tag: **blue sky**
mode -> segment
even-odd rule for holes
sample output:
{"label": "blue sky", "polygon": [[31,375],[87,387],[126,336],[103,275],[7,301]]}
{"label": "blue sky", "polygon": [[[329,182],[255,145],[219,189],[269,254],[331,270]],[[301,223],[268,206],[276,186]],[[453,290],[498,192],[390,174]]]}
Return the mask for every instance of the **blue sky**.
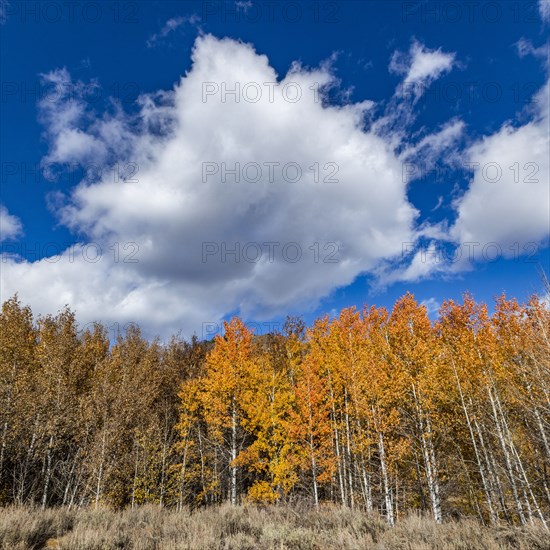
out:
{"label": "blue sky", "polygon": [[466,290],[489,304],[501,291],[522,299],[544,292],[538,269],[550,270],[550,221],[548,65],[549,2],[456,2],[264,1],[16,2],[0,3],[1,141],[1,299],[16,293],[38,313],[54,313],[68,302],[83,324],[99,319],[112,327],[138,322],[149,335],[204,334],[223,319],[238,313],[261,328],[290,314],[302,314],[308,323],[317,316],[364,303],[388,306],[409,290],[434,313],[445,298],[459,299]]}

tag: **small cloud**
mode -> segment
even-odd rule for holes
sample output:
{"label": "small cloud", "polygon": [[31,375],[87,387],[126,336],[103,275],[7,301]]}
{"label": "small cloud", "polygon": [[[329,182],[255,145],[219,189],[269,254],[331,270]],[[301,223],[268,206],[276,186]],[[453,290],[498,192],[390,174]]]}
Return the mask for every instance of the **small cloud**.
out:
{"label": "small cloud", "polygon": [[364,70],[367,70],[372,68],[373,66],[374,68],[374,62],[371,60],[367,60],[363,58],[362,58],[357,61],[357,62],[360,67]]}
{"label": "small cloud", "polygon": [[440,196],[438,197],[438,201],[436,205],[431,211],[433,212],[439,209],[441,206],[443,202],[443,198],[444,197]]}
{"label": "small cloud", "polygon": [[10,214],[7,209],[4,205],[0,205],[0,243],[8,239],[17,237],[22,234],[22,225],[20,221],[17,217]]}
{"label": "small cloud", "polygon": [[194,14],[188,17],[184,16],[180,16],[168,19],[162,28],[159,33],[155,33],[148,38],[147,43],[147,47],[152,48],[156,43],[187,23],[192,26],[198,25],[200,19],[199,15]]}
{"label": "small cloud", "polygon": [[533,45],[531,41],[526,39],[522,37],[515,45],[517,49],[518,56],[521,58],[531,55],[535,57],[540,57],[545,58],[548,54],[548,49],[546,45],[543,45],[537,48]]}
{"label": "small cloud", "polygon": [[2,25],[6,23],[7,21],[7,11],[10,4],[7,0],[0,0],[0,24]]}
{"label": "small cloud", "polygon": [[421,96],[431,83],[445,73],[450,71],[455,65],[455,53],[445,53],[439,48],[436,50],[431,50],[421,43],[414,39],[408,53],[396,51],[392,56],[389,67],[390,72],[396,74],[402,74],[406,76],[398,89],[398,95],[403,95],[412,91],[416,101]]}
{"label": "small cloud", "polygon": [[457,144],[464,134],[465,126],[464,122],[458,119],[453,119],[444,124],[440,130],[434,133],[429,134],[424,137],[415,145],[407,145],[401,154],[402,160],[412,164],[414,167],[422,166],[423,170],[417,170],[412,173],[408,174],[408,181],[423,176],[425,172],[434,169],[438,160],[443,158],[445,163],[451,165],[456,162],[457,150]]}
{"label": "small cloud", "polygon": [[[403,243],[403,250],[402,257],[408,259],[399,265],[395,265],[388,264],[382,267],[376,274],[378,277],[378,283],[382,285],[386,285],[398,282],[405,282],[410,283],[431,278],[436,275],[444,273],[448,271],[448,267],[444,260],[436,241],[431,241],[426,245],[416,246],[414,250],[407,250],[407,245],[412,245],[415,243]],[[412,256],[411,261],[407,260]]]}
{"label": "small cloud", "polygon": [[539,0],[538,6],[540,15],[542,20],[545,22],[550,23],[550,0]]}
{"label": "small cloud", "polygon": [[435,298],[432,297],[428,299],[421,301],[420,305],[426,307],[427,312],[430,317],[433,315],[437,314],[439,310],[441,305]]}
{"label": "small cloud", "polygon": [[253,6],[253,4],[251,0],[237,0],[235,3],[237,10],[241,10],[245,13],[247,13],[249,9]]}

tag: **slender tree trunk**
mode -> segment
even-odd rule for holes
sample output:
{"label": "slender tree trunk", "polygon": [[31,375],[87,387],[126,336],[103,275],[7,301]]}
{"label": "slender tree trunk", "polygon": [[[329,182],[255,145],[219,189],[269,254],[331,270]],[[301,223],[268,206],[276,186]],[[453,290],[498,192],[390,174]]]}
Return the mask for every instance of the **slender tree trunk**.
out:
{"label": "slender tree trunk", "polygon": [[131,508],[132,509],[134,509],[135,503],[135,495],[137,487],[138,470],[139,462],[139,449],[138,444],[134,444],[136,445],[135,459],[134,468],[134,475],[132,487]]}
{"label": "slender tree trunk", "polygon": [[335,406],[335,402],[331,378],[329,372],[329,381],[331,404],[331,414],[334,436],[335,451],[337,462],[338,480],[339,484],[340,498],[342,506],[346,506],[346,496],[344,478],[342,459],[340,447],[340,441]]}
{"label": "slender tree trunk", "polygon": [[318,508],[319,506],[318,485],[317,482],[317,468],[315,456],[313,440],[313,436],[310,431],[310,454],[311,458],[312,478],[312,483],[314,502],[315,507]]}
{"label": "slender tree trunk", "polygon": [[513,496],[518,514],[522,525],[525,525],[526,519],[518,492],[514,473],[508,447],[504,439],[504,435],[498,415],[492,390],[491,388],[487,388],[498,438],[505,458],[506,470],[512,489]]}
{"label": "slender tree trunk", "polygon": [[420,461],[418,455],[416,447],[412,441],[411,444],[415,459],[414,462],[415,468],[418,484],[418,491],[420,499],[422,512],[426,511],[428,507],[427,505],[426,498],[423,486],[423,477],[421,473]]}
{"label": "slender tree trunk", "polygon": [[384,489],[385,502],[386,514],[387,521],[390,526],[394,526],[394,518],[392,497],[391,492],[391,488],[389,482],[386,461],[384,445],[382,433],[379,431],[379,453]]}
{"label": "slender tree trunk", "polygon": [[[206,495],[205,474],[205,465],[202,436],[201,435],[201,426],[197,426],[197,430],[199,445],[199,450],[201,469],[201,481],[202,493]],[[217,476],[217,455],[214,463],[215,471],[215,478],[218,482]]]}
{"label": "slender tree trunk", "polygon": [[433,499],[432,503],[435,521],[438,523],[442,522],[441,498],[438,469],[433,443],[433,434],[431,426],[431,420],[428,414],[426,418],[426,423],[428,438],[427,443],[428,455],[432,465],[433,487]]}
{"label": "slender tree trunk", "polygon": [[451,353],[451,360],[459,394],[463,411],[469,432],[481,479],[486,498],[490,516],[490,520],[492,524],[497,523],[498,518],[495,512],[489,487],[484,468],[478,448],[471,421],[466,405],[463,392],[454,361]]}
{"label": "slender tree trunk", "polygon": [[532,490],[532,488],[525,471],[523,464],[515,447],[512,442],[512,450],[516,456],[518,465],[521,471],[526,487],[536,511],[539,518],[544,527],[548,530],[548,526],[543,514],[540,508],[537,500]]}
{"label": "slender tree trunk", "polygon": [[546,454],[546,460],[550,461],[550,445],[544,429],[544,427],[540,413],[536,406],[532,405],[534,414],[537,421],[537,424],[541,438]]}
{"label": "slender tree trunk", "polygon": [[[487,468],[492,487],[496,492],[500,505],[501,510],[505,518],[508,523],[513,523],[512,519],[509,513],[504,491],[502,485],[500,478],[496,473],[498,470],[498,466],[494,454],[491,450],[486,451],[484,446],[483,446],[484,454],[486,461],[488,465]],[[476,427],[479,433],[480,433],[480,429],[476,421]],[[480,434],[479,438],[484,445],[482,436]]]}
{"label": "slender tree trunk", "polygon": [[82,475],[82,467],[79,468],[79,473],[75,482],[74,485],[73,491],[72,491],[68,506],[68,509],[71,510],[74,503]]}
{"label": "slender tree trunk", "polygon": [[353,477],[353,473],[352,464],[353,466],[351,447],[351,434],[349,418],[348,406],[347,391],[345,393],[345,413],[346,435],[346,446],[348,469],[348,478],[347,478],[349,486],[349,498],[350,506],[353,510],[355,506],[354,497]]}
{"label": "slender tree trunk", "polygon": [[95,496],[95,504],[94,506],[96,510],[98,508],[101,491],[102,482],[104,470],[104,465],[106,445],[106,433],[104,427],[102,437],[102,444],[101,451],[100,464],[97,479],[96,491]]}
{"label": "slender tree trunk", "polygon": [[161,508],[164,506],[165,490],[165,475],[166,467],[167,445],[167,431],[169,427],[165,426],[165,431],[164,436],[162,457],[161,472],[160,497],[159,503]]}
{"label": "slender tree trunk", "polygon": [[361,472],[362,476],[362,480],[364,487],[365,502],[368,513],[372,512],[373,508],[372,493],[372,489],[370,480],[370,476],[367,472],[365,465],[364,457],[362,457]]}
{"label": "slender tree trunk", "polygon": [[[495,494],[502,492],[500,479],[498,475],[497,470],[495,467],[495,458],[490,448],[485,443],[485,439],[481,428],[474,413],[473,424],[479,443],[484,461],[488,482],[488,487],[494,503]],[[499,517],[496,508],[495,513],[498,521]],[[470,405],[473,409],[473,405],[470,399]],[[504,503],[502,508],[505,508]]]}
{"label": "slender tree trunk", "polygon": [[546,460],[550,460],[550,444],[548,440],[540,412],[538,407],[536,404],[532,389],[532,385],[527,378],[525,371],[525,368],[522,361],[521,365],[523,370],[522,374],[529,397],[529,408],[532,410],[536,420],[536,422],[541,438],[546,455]]}
{"label": "slender tree trunk", "polygon": [[461,450],[458,446],[457,450],[464,471],[467,478],[467,484],[470,500],[473,504],[477,512],[480,522],[484,524],[485,522],[483,514],[481,510],[480,504],[475,490],[474,491],[475,486],[471,478],[469,469],[467,465]]}
{"label": "slender tree trunk", "polygon": [[4,410],[4,414],[7,415],[2,428],[2,441],[0,447],[0,487],[1,487],[3,476],[3,470],[5,455],[6,444],[9,422],[8,424],[9,415],[11,411],[12,391],[12,387],[14,383],[15,379],[16,371],[16,363],[12,362],[12,368],[11,379],[6,401],[6,405]]}
{"label": "slender tree trunk", "polygon": [[237,456],[237,416],[235,399],[233,396],[232,403],[232,414],[231,437],[231,454],[230,477],[230,501],[232,505],[237,505],[237,468],[234,462]]}
{"label": "slender tree trunk", "polygon": [[69,492],[73,477],[73,475],[76,465],[78,457],[80,452],[80,448],[78,448],[73,459],[72,465],[69,474],[64,493],[63,502],[62,500],[62,505],[65,506],[68,498]]}
{"label": "slender tree trunk", "polygon": [[[368,512],[371,512],[373,508],[372,495],[372,491],[370,474],[367,473],[367,467],[365,459],[365,455],[364,442],[362,436],[360,440],[361,442],[360,448],[361,450],[361,475],[362,483],[364,487],[364,495],[366,507]],[[357,423],[358,433],[362,434],[361,422],[357,417]],[[369,463],[370,461],[370,447],[369,449]]]}
{"label": "slender tree trunk", "polygon": [[47,449],[46,464],[45,478],[43,494],[42,499],[42,509],[45,509],[47,503],[49,484],[50,484],[52,465],[51,467],[52,458],[51,456],[53,444],[53,433],[49,440]]}
{"label": "slender tree trunk", "polygon": [[36,442],[37,436],[36,430],[39,419],[37,416],[35,423],[29,446],[27,449],[25,460],[17,494],[17,500],[21,505],[23,502],[23,498],[24,498],[26,478],[27,478],[29,466]]}
{"label": "slender tree trunk", "polygon": [[309,433],[308,433],[310,452],[310,457],[312,477],[312,484],[314,503],[314,505],[317,509],[319,506],[319,501],[317,477],[317,465],[315,455],[315,449],[313,437],[313,418],[311,402],[311,388],[310,383],[308,378],[308,421],[309,419],[308,429]]}
{"label": "slender tree trunk", "polygon": [[335,453],[336,453],[338,477],[341,505],[346,506],[347,499],[346,494],[345,476],[342,453],[340,446],[340,440],[338,428],[337,417],[335,406],[335,399],[332,382],[331,374],[329,369],[328,376],[329,388],[330,392],[331,416],[334,434]]}
{"label": "slender tree trunk", "polygon": [[434,520],[438,523],[442,523],[442,517],[440,496],[439,483],[433,445],[433,435],[431,427],[431,423],[428,415],[424,415],[422,407],[420,404],[414,383],[412,389],[417,411],[418,419],[418,424],[420,431],[420,437],[423,456],[425,464],[428,487]]}
{"label": "slender tree trunk", "polygon": [[335,450],[337,462],[337,466],[339,487],[340,498],[342,506],[346,506],[346,497],[344,485],[344,478],[342,470],[342,461],[340,449],[338,429],[336,423],[334,410],[333,412],[333,423]]}
{"label": "slender tree trunk", "polygon": [[[496,395],[496,404],[501,417],[504,430],[507,436],[508,443],[513,456],[515,459],[517,469],[524,481],[526,489],[530,496],[534,507],[544,527],[548,529],[546,521],[535,496],[533,492],[520,456],[517,450],[510,432],[506,418],[498,395]],[[528,496],[525,496],[530,519],[532,520],[532,512]]]}
{"label": "slender tree trunk", "polygon": [[183,508],[183,494],[185,482],[186,465],[187,461],[188,443],[188,439],[190,431],[189,427],[185,439],[184,453],[183,454],[181,471],[180,476],[179,496],[178,501],[178,506],[177,508],[180,512]]}
{"label": "slender tree trunk", "polygon": [[[378,428],[378,448],[384,491],[385,506],[387,523],[392,527],[395,523],[394,518],[392,497],[386,461],[386,457],[382,432]],[[373,417],[376,423],[377,416],[373,405],[372,408]]]}
{"label": "slender tree trunk", "polygon": [[3,425],[2,432],[2,441],[0,447],[0,484],[1,484],[3,476],[3,468],[5,452],[8,427],[8,421],[6,420]]}

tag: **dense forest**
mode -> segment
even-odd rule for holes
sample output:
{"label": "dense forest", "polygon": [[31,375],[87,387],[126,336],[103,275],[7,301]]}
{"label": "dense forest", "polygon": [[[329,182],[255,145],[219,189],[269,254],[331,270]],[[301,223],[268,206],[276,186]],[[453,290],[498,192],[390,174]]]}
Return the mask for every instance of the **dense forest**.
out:
{"label": "dense forest", "polygon": [[489,524],[508,522],[515,525],[550,522],[550,309],[536,296],[523,305],[500,296],[490,316],[487,306],[466,295],[462,303],[446,301],[434,322],[409,293],[396,302],[391,312],[383,308],[344,309],[337,318],[320,318],[308,329],[300,319],[289,317],[282,332],[256,337],[238,317],[225,324],[224,333],[209,342],[174,338],[168,343],[146,340],[135,326],[111,343],[106,328],[99,324],[81,331],[71,310],[35,319],[30,308],[22,305],[16,296],[3,303],[0,324],[0,504],[79,507],[83,506],[120,508],[152,503],[178,510],[221,503],[335,503],[351,509],[378,510],[390,526],[411,511],[425,512],[437,521],[469,515]]}

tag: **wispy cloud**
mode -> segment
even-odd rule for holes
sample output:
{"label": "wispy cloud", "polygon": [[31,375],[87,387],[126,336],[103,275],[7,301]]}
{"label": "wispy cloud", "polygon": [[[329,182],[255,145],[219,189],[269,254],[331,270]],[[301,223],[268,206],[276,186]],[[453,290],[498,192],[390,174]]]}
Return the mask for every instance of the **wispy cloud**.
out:
{"label": "wispy cloud", "polygon": [[538,6],[539,8],[539,12],[542,20],[546,22],[550,23],[550,0],[539,0]]}
{"label": "wispy cloud", "polygon": [[515,45],[517,49],[517,52],[520,58],[523,58],[530,55],[543,58],[547,57],[549,52],[547,43],[536,48],[531,41],[526,39],[522,37]]}
{"label": "wispy cloud", "polygon": [[424,300],[421,301],[420,305],[426,307],[427,312],[429,316],[433,316],[437,314],[441,306],[440,302],[438,302],[435,298],[431,297],[431,298]]}
{"label": "wispy cloud", "polygon": [[253,2],[250,0],[236,0],[235,5],[238,10],[242,10],[243,12],[247,13],[250,8],[253,7]]}
{"label": "wispy cloud", "polygon": [[389,67],[390,72],[397,74],[402,74],[406,76],[398,89],[398,94],[403,95],[412,93],[416,98],[420,97],[433,81],[452,69],[455,64],[455,54],[443,52],[441,48],[435,49],[431,49],[414,39],[407,53],[396,51],[392,56]]}
{"label": "wispy cloud", "polygon": [[6,23],[7,19],[7,12],[10,5],[10,3],[6,0],[0,0],[0,25],[2,25]]}
{"label": "wispy cloud", "polygon": [[151,48],[158,43],[158,42],[186,24],[193,26],[197,25],[201,20],[200,16],[194,14],[190,16],[179,16],[168,19],[160,31],[151,35],[147,41],[147,46]]}

